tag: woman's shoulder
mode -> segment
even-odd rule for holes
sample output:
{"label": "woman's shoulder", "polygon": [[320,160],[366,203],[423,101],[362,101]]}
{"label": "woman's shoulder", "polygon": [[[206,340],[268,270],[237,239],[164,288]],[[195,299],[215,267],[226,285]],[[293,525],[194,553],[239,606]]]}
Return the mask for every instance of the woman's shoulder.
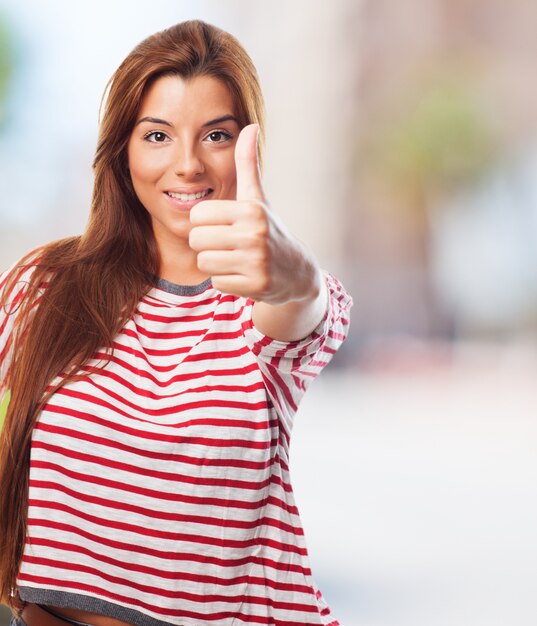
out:
{"label": "woman's shoulder", "polygon": [[31,278],[36,268],[38,267],[43,254],[44,248],[40,247],[30,251],[9,266],[0,273],[0,302],[4,302],[15,297],[17,292],[24,290],[30,283]]}
{"label": "woman's shoulder", "polygon": [[0,274],[0,393],[4,387],[5,379],[13,354],[13,337],[20,321],[25,321],[24,311],[28,302],[28,294],[34,272],[39,263],[40,250],[36,249],[28,253],[14,263]]}
{"label": "woman's shoulder", "polygon": [[80,237],[71,237],[42,245],[31,250],[6,269],[0,271],[0,302],[4,301],[6,297],[11,297],[14,292],[18,291],[22,288],[29,286],[32,277],[38,268],[43,270],[43,278],[53,268],[58,265],[59,260],[67,257],[63,253],[73,248],[73,243],[75,248]]}
{"label": "woman's shoulder", "polygon": [[7,267],[7,268],[0,269],[0,292],[3,292],[10,283],[16,283],[23,279],[28,279],[32,274],[38,265],[43,253],[43,248],[41,247],[30,251]]}

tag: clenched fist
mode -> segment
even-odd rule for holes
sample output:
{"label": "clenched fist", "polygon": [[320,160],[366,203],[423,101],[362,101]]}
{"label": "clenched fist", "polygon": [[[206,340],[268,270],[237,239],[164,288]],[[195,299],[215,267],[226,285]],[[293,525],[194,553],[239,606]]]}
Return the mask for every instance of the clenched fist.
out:
{"label": "clenched fist", "polygon": [[283,224],[271,210],[264,195],[259,169],[257,143],[259,128],[257,124],[252,124],[242,129],[235,147],[236,181],[236,200],[210,200],[199,202],[189,211],[192,227],[189,237],[189,246],[197,252],[197,263],[199,270],[212,276],[212,285],[220,291],[246,297],[272,305],[278,305],[316,297],[319,292],[319,270],[314,259],[304,245],[291,235]]}

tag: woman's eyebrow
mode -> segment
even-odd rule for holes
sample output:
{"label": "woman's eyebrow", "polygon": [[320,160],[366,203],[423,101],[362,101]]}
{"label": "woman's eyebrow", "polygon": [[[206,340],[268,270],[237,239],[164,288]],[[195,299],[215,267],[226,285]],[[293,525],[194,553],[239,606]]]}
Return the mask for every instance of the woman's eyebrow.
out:
{"label": "woman's eyebrow", "polygon": [[[202,127],[206,127],[222,123],[228,121],[233,121],[239,124],[238,119],[234,116],[229,114],[208,121],[203,124]],[[169,127],[173,127],[173,124],[163,119],[159,118],[146,116],[142,118],[136,122],[136,126],[144,122],[148,122],[150,123],[164,125]]]}
{"label": "woman's eyebrow", "polygon": [[159,118],[153,117],[144,117],[142,118],[136,122],[136,126],[144,122],[148,122],[161,125],[165,125],[170,127],[174,126],[169,122],[165,120]]}
{"label": "woman's eyebrow", "polygon": [[239,124],[238,119],[234,116],[230,114],[229,114],[218,118],[216,118],[207,122],[203,124],[203,127],[205,127],[222,123],[226,121],[233,121],[237,123],[237,125]]}

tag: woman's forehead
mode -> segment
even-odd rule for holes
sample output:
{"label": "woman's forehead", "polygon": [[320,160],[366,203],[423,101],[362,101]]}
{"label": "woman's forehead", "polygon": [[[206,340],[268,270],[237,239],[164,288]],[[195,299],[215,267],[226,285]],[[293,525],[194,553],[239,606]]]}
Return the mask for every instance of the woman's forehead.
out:
{"label": "woman's forehead", "polygon": [[142,117],[169,118],[180,120],[215,119],[228,115],[236,116],[234,100],[230,91],[224,82],[214,77],[205,75],[188,78],[184,78],[178,75],[166,75],[156,79],[150,86],[142,99],[138,113],[138,122]]}

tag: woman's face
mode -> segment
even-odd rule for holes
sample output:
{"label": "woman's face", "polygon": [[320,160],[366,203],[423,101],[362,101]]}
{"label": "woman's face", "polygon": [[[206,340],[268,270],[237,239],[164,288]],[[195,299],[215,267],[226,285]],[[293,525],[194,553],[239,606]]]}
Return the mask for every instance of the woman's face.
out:
{"label": "woman's face", "polygon": [[139,199],[151,216],[155,237],[159,245],[183,243],[187,245],[190,228],[189,211],[196,203],[206,199],[235,199],[236,183],[234,148],[240,129],[232,97],[223,82],[208,76],[201,76],[185,80],[176,75],[161,77],[152,84],[142,101],[136,123],[128,142],[128,161],[134,189]]}

